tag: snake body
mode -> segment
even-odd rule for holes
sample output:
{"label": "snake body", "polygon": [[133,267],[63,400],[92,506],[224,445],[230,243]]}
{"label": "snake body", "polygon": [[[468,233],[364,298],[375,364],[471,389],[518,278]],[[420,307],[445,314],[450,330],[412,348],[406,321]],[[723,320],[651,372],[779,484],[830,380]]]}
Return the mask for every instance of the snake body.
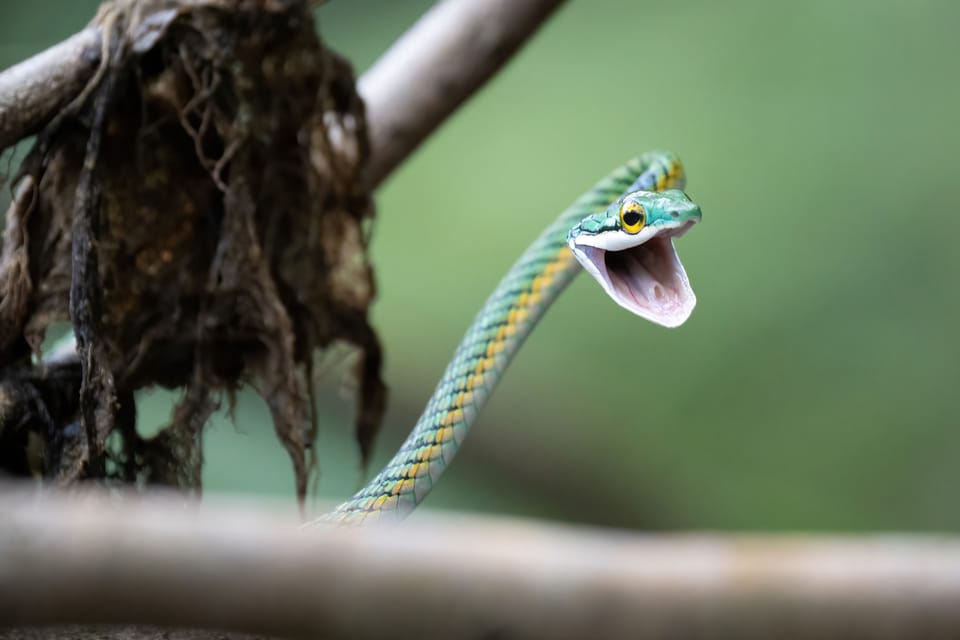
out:
{"label": "snake body", "polygon": [[505,369],[544,312],[581,269],[572,251],[571,234],[601,229],[603,217],[596,214],[632,192],[650,193],[682,188],[684,181],[682,166],[672,153],[651,152],[629,161],[600,181],[568,207],[529,247],[507,273],[473,320],[409,436],[386,466],[358,492],[319,520],[347,524],[365,524],[384,519],[400,519],[407,515],[425,498],[454,457],[481,408],[490,396]]}

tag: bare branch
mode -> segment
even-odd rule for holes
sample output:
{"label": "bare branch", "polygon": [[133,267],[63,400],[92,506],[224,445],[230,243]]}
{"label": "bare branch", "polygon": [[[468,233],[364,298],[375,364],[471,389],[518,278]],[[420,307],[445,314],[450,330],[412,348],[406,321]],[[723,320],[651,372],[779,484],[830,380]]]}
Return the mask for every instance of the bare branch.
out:
{"label": "bare branch", "polygon": [[[367,103],[372,151],[367,183],[375,187],[441,123],[505,63],[564,0],[445,0],[433,8],[359,80],[359,90]],[[5,71],[0,74],[0,150],[35,131],[59,109],[75,97],[95,71],[100,59],[98,27],[90,27],[69,39]],[[181,0],[184,5],[219,4],[220,0]]]}
{"label": "bare branch", "polygon": [[397,528],[296,530],[291,513],[209,505],[196,509],[171,500],[118,504],[81,496],[38,499],[8,490],[0,496],[0,626],[66,623],[159,624],[329,638],[458,638],[469,637],[552,638],[765,637],[818,638],[956,637],[960,624],[960,540],[925,537],[810,538],[806,537],[645,536],[504,520],[420,517]]}
{"label": "bare branch", "polygon": [[368,171],[368,184],[375,187],[388,175],[438,126],[498,70],[561,4],[564,0],[445,0],[434,7],[387,51],[359,80],[359,91],[367,104],[372,150],[372,156]]}
{"label": "bare branch", "polygon": [[80,92],[97,68],[100,57],[100,31],[94,28],[87,28],[64,41],[0,73],[0,149],[10,146],[20,139],[36,132],[60,109],[70,102]]}

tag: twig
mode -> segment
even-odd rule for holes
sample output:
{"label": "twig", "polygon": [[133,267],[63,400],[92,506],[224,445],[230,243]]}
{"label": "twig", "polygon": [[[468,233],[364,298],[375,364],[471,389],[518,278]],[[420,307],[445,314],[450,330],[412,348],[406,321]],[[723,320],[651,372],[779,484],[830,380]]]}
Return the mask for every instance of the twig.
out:
{"label": "twig", "polygon": [[421,517],[398,528],[296,530],[293,514],[209,505],[197,510],[172,500],[117,504],[87,496],[34,498],[10,490],[0,494],[0,626],[64,623],[159,624],[329,638],[562,638],[759,637],[821,638],[958,637],[960,630],[960,540],[917,536],[847,538],[703,536],[646,536],[505,520]]}
{"label": "twig", "polygon": [[[485,83],[564,0],[445,0],[433,8],[359,80],[359,89],[367,104],[372,153],[366,183],[374,188],[462,103]],[[74,98],[93,74],[100,60],[100,29],[91,26],[71,38],[7,70],[0,73],[0,150],[37,131],[55,112]],[[180,0],[184,6],[221,5],[223,0]]]}

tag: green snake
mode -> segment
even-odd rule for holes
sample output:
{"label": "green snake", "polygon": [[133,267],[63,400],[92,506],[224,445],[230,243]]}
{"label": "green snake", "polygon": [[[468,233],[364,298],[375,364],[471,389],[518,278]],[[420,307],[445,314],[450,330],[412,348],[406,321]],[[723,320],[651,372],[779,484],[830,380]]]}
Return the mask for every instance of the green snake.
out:
{"label": "green snake", "polygon": [[542,315],[583,266],[619,305],[650,321],[668,327],[677,327],[688,318],[697,302],[672,241],[701,219],[700,208],[683,193],[684,173],[678,158],[667,152],[649,152],[622,165],[575,201],[533,242],[503,278],[470,325],[423,412],[404,443],[384,468],[353,496],[317,521],[357,525],[405,517],[425,498],[453,458],[481,409],[511,360]]}

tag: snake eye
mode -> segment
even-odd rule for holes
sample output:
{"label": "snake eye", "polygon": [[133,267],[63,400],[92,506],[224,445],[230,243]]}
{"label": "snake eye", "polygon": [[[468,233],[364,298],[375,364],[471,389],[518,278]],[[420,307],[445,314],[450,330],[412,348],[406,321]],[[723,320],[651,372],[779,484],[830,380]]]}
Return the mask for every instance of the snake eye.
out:
{"label": "snake eye", "polygon": [[645,222],[645,209],[638,203],[632,202],[622,205],[620,212],[621,228],[630,235],[639,233],[644,226]]}

